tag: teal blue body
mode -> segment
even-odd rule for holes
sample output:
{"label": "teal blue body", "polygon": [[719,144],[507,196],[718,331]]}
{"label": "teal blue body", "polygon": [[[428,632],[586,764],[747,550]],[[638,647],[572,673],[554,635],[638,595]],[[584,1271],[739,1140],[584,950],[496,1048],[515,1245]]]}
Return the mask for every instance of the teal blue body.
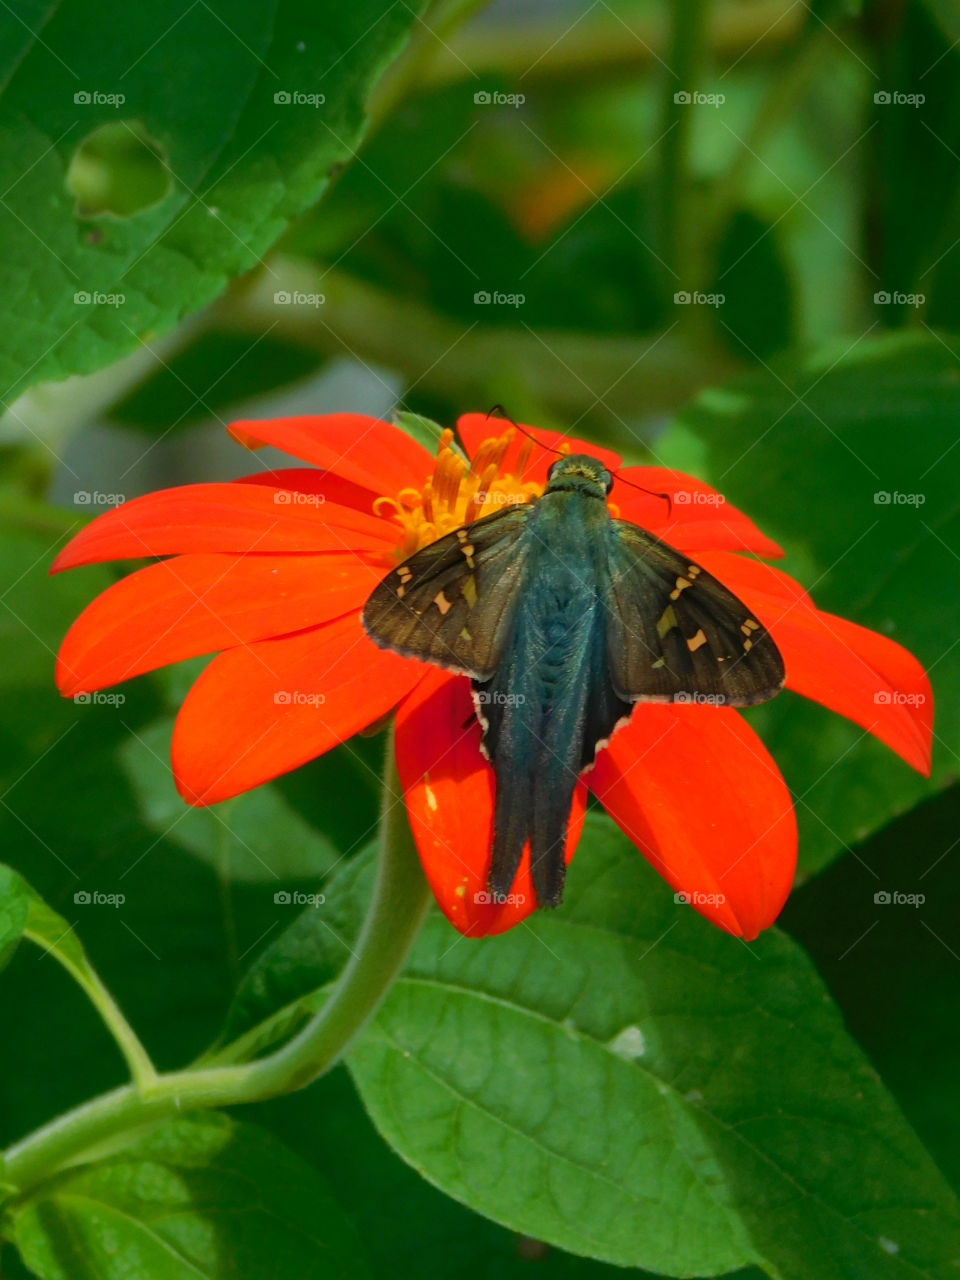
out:
{"label": "teal blue body", "polygon": [[557,905],[562,898],[567,823],[578,775],[593,761],[597,745],[632,708],[617,697],[609,683],[606,654],[607,632],[606,605],[598,590],[607,572],[608,544],[613,532],[604,486],[595,459],[569,459],[589,463],[592,476],[563,473],[528,514],[521,600],[501,659],[491,679],[474,683],[478,712],[485,727],[485,746],[497,777],[494,844],[489,885],[493,895],[508,894],[526,841],[529,837],[534,885],[539,905]]}

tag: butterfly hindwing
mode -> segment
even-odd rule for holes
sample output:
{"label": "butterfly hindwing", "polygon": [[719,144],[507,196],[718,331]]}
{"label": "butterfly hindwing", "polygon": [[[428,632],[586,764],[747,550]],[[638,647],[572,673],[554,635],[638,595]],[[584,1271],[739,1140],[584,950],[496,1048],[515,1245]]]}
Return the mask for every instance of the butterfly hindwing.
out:
{"label": "butterfly hindwing", "polygon": [[632,700],[693,701],[704,696],[724,705],[747,705],[769,699],[782,687],[785,675],[782,657],[765,628],[733,593],[704,569],[638,526],[617,519],[611,522],[607,611],[608,660],[611,680],[619,696]]}
{"label": "butterfly hindwing", "polygon": [[367,634],[380,646],[485,680],[495,669],[522,594],[521,586],[526,557],[524,540],[528,510],[524,504],[506,508],[463,527],[424,547],[392,571],[369,596],[362,615]]}

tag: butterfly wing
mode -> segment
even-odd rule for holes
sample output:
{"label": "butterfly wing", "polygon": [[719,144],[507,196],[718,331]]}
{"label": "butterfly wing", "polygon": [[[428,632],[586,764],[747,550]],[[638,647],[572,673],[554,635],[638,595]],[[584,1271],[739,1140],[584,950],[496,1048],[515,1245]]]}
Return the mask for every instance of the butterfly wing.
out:
{"label": "butterfly wing", "polygon": [[364,606],[362,618],[366,631],[379,646],[484,680],[495,671],[519,601],[528,547],[524,538],[530,508],[526,504],[507,508],[458,529],[422,549],[393,570],[374,590]]}
{"label": "butterfly wing", "polygon": [[640,527],[623,521],[613,520],[608,557],[607,608],[607,641],[610,678],[618,695],[632,701],[694,701],[706,698],[724,705],[748,705],[769,699],[781,689],[786,677],[782,658],[769,633],[733,593],[705,570]]}

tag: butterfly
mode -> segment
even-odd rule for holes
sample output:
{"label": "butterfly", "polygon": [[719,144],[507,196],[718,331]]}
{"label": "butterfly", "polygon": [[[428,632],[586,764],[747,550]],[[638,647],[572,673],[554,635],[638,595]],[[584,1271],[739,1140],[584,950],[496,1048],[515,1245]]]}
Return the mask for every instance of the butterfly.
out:
{"label": "butterfly", "polygon": [[613,517],[606,502],[615,478],[601,462],[586,454],[572,454],[553,462],[542,497],[503,509],[457,529],[415,553],[387,575],[366,600],[362,616],[365,630],[377,645],[470,676],[483,749],[496,774],[494,829],[488,887],[495,902],[509,894],[527,841],[537,906],[558,906],[563,894],[567,825],[577,780],[638,702],[707,702],[737,707],[767,700],[781,690],[785,677],[783,659],[768,632],[741,601],[711,574],[642,527]]}

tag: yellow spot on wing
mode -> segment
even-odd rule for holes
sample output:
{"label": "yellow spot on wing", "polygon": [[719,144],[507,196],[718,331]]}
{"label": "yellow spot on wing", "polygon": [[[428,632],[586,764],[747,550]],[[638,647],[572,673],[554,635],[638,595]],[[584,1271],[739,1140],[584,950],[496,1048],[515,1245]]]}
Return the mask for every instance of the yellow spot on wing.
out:
{"label": "yellow spot on wing", "polygon": [[461,586],[462,594],[468,605],[471,609],[475,605],[477,598],[477,591],[476,582],[474,576],[470,575]]}
{"label": "yellow spot on wing", "polygon": [[678,618],[672,605],[666,608],[657,624],[657,633],[662,640],[670,630],[679,626]]}
{"label": "yellow spot on wing", "polygon": [[690,652],[695,652],[707,642],[707,636],[702,628],[697,631],[693,637],[688,638],[687,643]]}
{"label": "yellow spot on wing", "polygon": [[441,614],[445,616],[452,606],[451,602],[447,599],[442,589],[434,598],[433,602],[437,607]]}

